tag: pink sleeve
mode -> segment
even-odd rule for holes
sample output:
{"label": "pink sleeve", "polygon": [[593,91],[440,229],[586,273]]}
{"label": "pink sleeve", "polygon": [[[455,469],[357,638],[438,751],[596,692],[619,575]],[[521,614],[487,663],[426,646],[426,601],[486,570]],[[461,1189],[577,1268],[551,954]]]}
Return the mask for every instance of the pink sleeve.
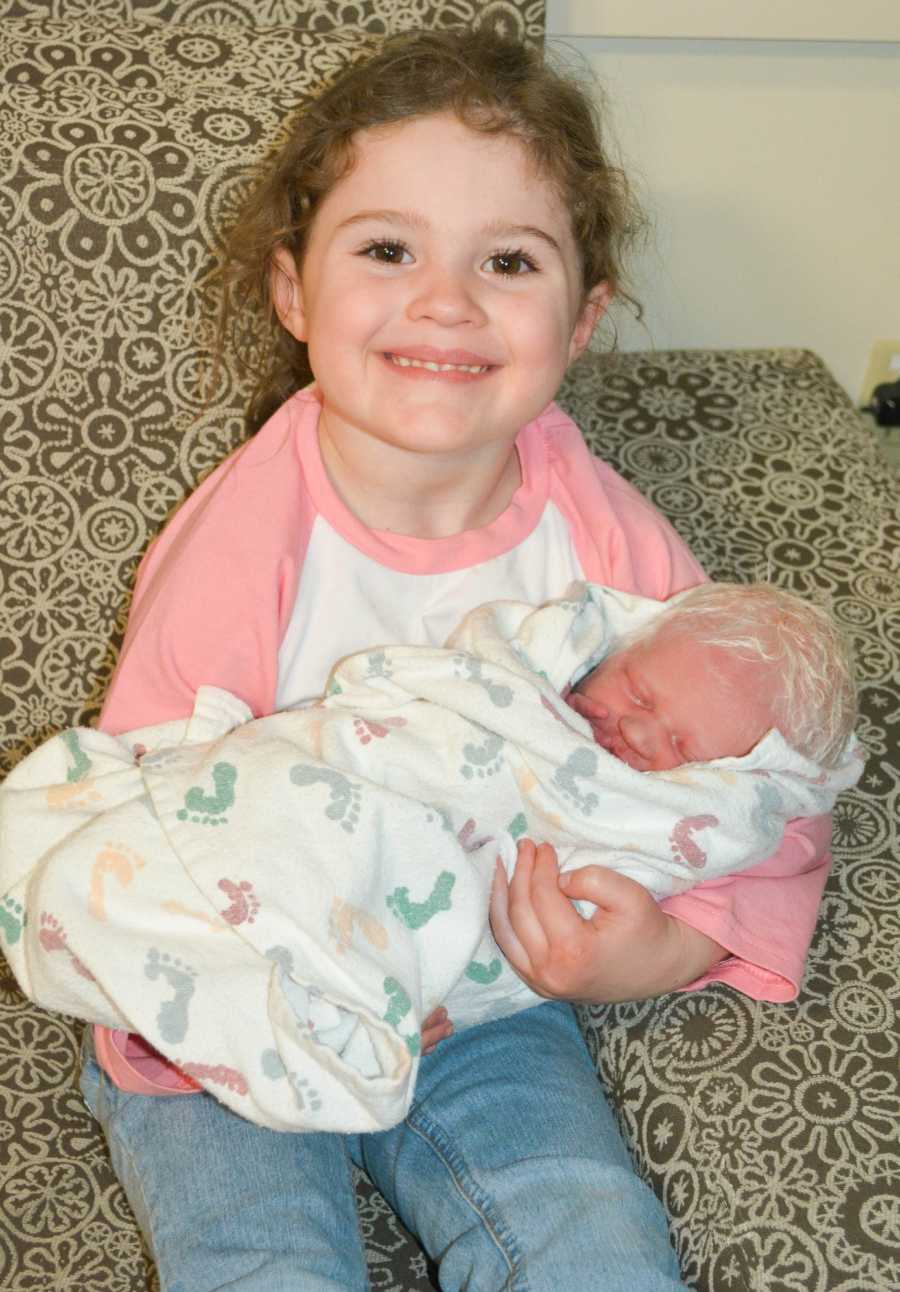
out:
{"label": "pink sleeve", "polygon": [[272,711],[277,683],[278,648],[294,599],[311,521],[296,450],[290,401],[259,433],[211,474],[182,506],[150,548],[139,571],[125,640],[103,709],[101,725],[112,733],[186,716],[192,711],[196,688],[204,684],[221,687],[243,699],[257,716]]}
{"label": "pink sleeve", "polygon": [[790,821],[776,854],[746,871],[715,881],[710,881],[662,903],[666,912],[699,930],[726,948],[730,955],[685,989],[693,989],[714,981],[727,983],[754,999],[784,1002],[797,997],[824,887],[830,867],[831,816],[827,815]]}
{"label": "pink sleeve", "polygon": [[[827,816],[790,822],[778,850],[766,862],[722,880],[706,882],[664,904],[666,911],[725,947],[730,955],[689,987],[696,988],[712,981],[727,982],[754,999],[785,1001],[796,997],[830,862],[831,818]],[[586,578],[662,600],[706,578],[682,539],[657,510],[608,465],[593,458],[593,473],[585,469],[583,441],[561,423],[556,431],[558,502],[566,515]]]}

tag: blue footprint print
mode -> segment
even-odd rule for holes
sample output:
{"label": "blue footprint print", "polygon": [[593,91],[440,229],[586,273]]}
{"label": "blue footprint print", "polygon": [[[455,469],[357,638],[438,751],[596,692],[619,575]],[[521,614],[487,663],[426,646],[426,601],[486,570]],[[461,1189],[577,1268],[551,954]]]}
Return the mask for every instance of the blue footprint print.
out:
{"label": "blue footprint print", "polygon": [[500,755],[505,743],[501,736],[488,733],[480,746],[470,742],[463,746],[463,752],[466,762],[461,768],[461,772],[467,779],[480,778],[493,775],[499,770],[501,763]]}
{"label": "blue footprint print", "polygon": [[152,981],[163,978],[174,991],[171,999],[162,1002],[157,1017],[157,1023],[161,1037],[172,1045],[184,1041],[188,1028],[188,1007],[195,990],[196,970],[175,958],[152,947],[148,952],[144,975]]}
{"label": "blue footprint print", "polygon": [[555,772],[553,779],[565,796],[587,815],[591,813],[599,802],[597,794],[593,792],[585,794],[579,788],[577,782],[579,778],[591,778],[597,772],[598,758],[594,751],[587,748],[579,748],[571,753],[565,764]]}
{"label": "blue footprint print", "polygon": [[483,674],[483,666],[481,660],[468,656],[459,656],[454,659],[455,664],[464,666],[469,676],[470,681],[483,688],[492,704],[500,708],[510,707],[514,698],[512,689],[505,684],[493,682]]}
{"label": "blue footprint print", "polygon": [[324,810],[327,817],[338,822],[343,830],[350,834],[354,831],[359,821],[361,796],[360,789],[341,773],[328,768],[298,764],[291,768],[289,775],[292,783],[301,787],[322,783],[328,787],[330,797],[329,806]]}

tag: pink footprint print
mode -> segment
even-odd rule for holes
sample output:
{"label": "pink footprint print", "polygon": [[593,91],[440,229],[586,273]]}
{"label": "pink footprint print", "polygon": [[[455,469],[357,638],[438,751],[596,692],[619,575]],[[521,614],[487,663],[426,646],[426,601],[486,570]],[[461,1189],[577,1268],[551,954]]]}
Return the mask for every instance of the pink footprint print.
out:
{"label": "pink footprint print", "polygon": [[386,718],[380,721],[356,717],[354,721],[354,731],[360,743],[366,745],[371,742],[373,738],[383,739],[388,736],[390,729],[403,728],[406,724],[406,720],[398,717]]}
{"label": "pink footprint print", "polygon": [[260,908],[260,903],[253,891],[253,884],[248,881],[236,883],[224,877],[218,882],[218,887],[230,901],[230,905],[221,913],[223,919],[231,925],[252,924]]}
{"label": "pink footprint print", "polygon": [[68,945],[64,929],[55,916],[47,912],[41,912],[40,923],[39,940],[44,951],[50,953],[62,950],[68,954],[71,960],[73,969],[81,976],[91,982],[95,981],[94,976],[71,951]]}
{"label": "pink footprint print", "polygon": [[670,836],[670,842],[673,858],[677,861],[683,862],[695,869],[703,869],[707,860],[707,855],[699,846],[693,837],[694,832],[719,825],[719,819],[712,815],[699,815],[684,818],[677,822]]}
{"label": "pink footprint print", "polygon": [[246,1095],[249,1089],[246,1079],[238,1070],[224,1065],[212,1065],[201,1063],[188,1062],[179,1064],[180,1071],[193,1080],[206,1080],[215,1084],[221,1085],[240,1095]]}

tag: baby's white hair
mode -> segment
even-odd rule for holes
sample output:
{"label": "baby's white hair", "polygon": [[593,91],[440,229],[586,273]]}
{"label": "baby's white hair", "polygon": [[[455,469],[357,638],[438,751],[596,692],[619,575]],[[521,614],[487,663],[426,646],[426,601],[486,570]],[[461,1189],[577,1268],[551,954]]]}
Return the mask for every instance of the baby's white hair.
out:
{"label": "baby's white hair", "polygon": [[773,724],[797,751],[824,767],[836,767],[857,720],[857,702],[852,650],[848,639],[826,609],[766,582],[744,584],[720,582],[700,585],[675,598],[642,636],[653,637],[659,632],[684,631],[700,644],[721,648],[743,659],[775,670]]}

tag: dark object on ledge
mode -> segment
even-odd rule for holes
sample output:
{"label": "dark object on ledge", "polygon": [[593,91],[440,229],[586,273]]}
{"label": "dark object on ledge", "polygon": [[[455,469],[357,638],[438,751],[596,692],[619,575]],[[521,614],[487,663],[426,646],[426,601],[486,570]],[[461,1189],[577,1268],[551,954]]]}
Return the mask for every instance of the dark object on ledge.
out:
{"label": "dark object on ledge", "polygon": [[891,383],[883,383],[875,387],[872,394],[871,402],[862,410],[872,414],[879,426],[886,427],[900,426],[900,379]]}

